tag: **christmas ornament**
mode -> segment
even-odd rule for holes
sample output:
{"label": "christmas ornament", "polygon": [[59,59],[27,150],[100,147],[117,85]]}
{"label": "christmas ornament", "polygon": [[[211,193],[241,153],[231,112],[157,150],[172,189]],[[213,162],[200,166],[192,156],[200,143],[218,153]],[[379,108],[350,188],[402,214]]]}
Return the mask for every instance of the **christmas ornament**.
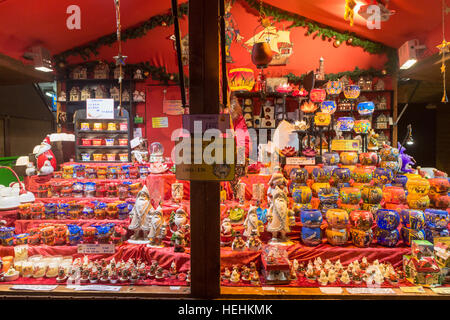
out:
{"label": "christmas ornament", "polygon": [[353,20],[354,18],[354,9],[356,5],[356,1],[354,0],[345,0],[345,7],[344,20],[350,22],[350,26],[353,26],[354,22]]}

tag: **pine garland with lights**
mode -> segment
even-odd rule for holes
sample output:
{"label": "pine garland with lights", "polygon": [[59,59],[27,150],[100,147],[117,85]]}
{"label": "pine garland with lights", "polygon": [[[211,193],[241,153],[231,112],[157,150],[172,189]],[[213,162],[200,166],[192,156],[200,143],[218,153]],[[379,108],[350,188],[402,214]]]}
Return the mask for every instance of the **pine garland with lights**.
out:
{"label": "pine garland with lights", "polygon": [[[111,46],[117,42],[117,33],[115,32],[101,37],[86,44],[70,49],[53,56],[56,65],[65,64],[66,60],[69,56],[78,56],[87,61],[91,55],[99,55],[98,49],[103,46]],[[166,14],[156,15],[142,22],[135,26],[123,30],[121,34],[121,40],[124,42],[131,39],[143,38],[149,31],[159,26],[171,26],[174,22],[174,16],[170,13]],[[178,16],[181,18],[188,14],[188,3],[178,5]]]}
{"label": "pine garland with lights", "polygon": [[[179,80],[179,73],[168,73],[165,67],[159,67],[152,65],[148,62],[143,62],[141,63],[131,64],[127,64],[123,67],[125,74],[125,79],[132,79],[134,71],[138,69],[142,70],[145,78],[150,78],[154,80],[159,81],[165,84],[172,82],[177,83]],[[63,81],[70,78],[70,74],[72,70],[79,66],[85,67],[88,70],[93,70],[100,61],[90,61],[79,64],[75,64],[69,65],[62,67],[57,67],[56,71],[59,79]],[[109,66],[111,73],[116,66],[115,62],[108,62],[102,61]]]}
{"label": "pine garland with lights", "polygon": [[[348,71],[344,72],[334,73],[325,74],[325,80],[337,80],[344,76],[348,77],[354,81],[357,81],[361,76],[366,77],[366,76],[377,77],[383,77],[387,75],[379,70],[373,68],[367,69],[360,69],[357,67],[352,71]],[[306,75],[307,74],[303,74],[297,77],[294,73],[290,73],[284,77],[288,78],[288,82],[296,85],[302,82]]]}

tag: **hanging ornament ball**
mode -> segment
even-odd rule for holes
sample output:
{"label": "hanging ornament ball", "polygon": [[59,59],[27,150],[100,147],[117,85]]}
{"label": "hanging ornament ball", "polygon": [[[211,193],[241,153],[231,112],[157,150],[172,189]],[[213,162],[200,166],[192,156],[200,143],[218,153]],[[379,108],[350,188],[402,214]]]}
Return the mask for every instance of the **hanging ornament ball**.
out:
{"label": "hanging ornament ball", "polygon": [[148,77],[149,76],[149,72],[147,71],[144,72],[145,77]]}
{"label": "hanging ornament ball", "polygon": [[167,26],[167,24],[164,20],[161,24],[161,26],[165,26],[163,27]]}
{"label": "hanging ornament ball", "polygon": [[64,62],[61,62],[58,64],[60,68],[64,68],[65,66]]}
{"label": "hanging ornament ball", "polygon": [[349,38],[347,41],[348,44],[352,44],[353,40],[353,38]]}
{"label": "hanging ornament ball", "polygon": [[333,47],[337,47],[336,48],[340,46],[341,45],[341,41],[340,40],[336,40],[337,41],[334,41],[333,45],[335,46]]}
{"label": "hanging ornament ball", "polygon": [[388,72],[384,69],[380,72],[384,75],[388,74],[386,73]]}
{"label": "hanging ornament ball", "polygon": [[174,79],[174,75],[171,74],[169,77],[170,80],[173,80]]}

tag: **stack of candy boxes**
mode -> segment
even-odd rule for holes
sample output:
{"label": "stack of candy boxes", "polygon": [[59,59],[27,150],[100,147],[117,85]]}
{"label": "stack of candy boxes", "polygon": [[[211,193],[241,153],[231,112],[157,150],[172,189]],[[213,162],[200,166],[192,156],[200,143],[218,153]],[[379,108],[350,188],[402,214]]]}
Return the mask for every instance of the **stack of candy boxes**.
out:
{"label": "stack of candy boxes", "polygon": [[0,228],[0,237],[5,237],[5,239],[2,238],[2,245],[6,246],[21,245],[39,245],[41,244],[50,246],[77,245],[81,243],[89,243],[93,244],[98,243],[111,243],[119,245],[125,241],[126,231],[123,227],[112,223],[107,223],[82,227],[74,224],[43,223],[36,227],[29,228],[26,233],[14,235],[14,227],[4,228]]}

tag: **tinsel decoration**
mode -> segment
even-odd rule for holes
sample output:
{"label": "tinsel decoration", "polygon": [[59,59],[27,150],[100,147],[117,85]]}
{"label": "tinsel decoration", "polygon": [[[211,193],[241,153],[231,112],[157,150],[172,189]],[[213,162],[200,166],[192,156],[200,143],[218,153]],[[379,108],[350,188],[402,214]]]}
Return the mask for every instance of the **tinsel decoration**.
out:
{"label": "tinsel decoration", "polygon": [[436,46],[440,51],[441,56],[442,54],[441,66],[440,70],[442,74],[443,82],[443,96],[440,102],[447,103],[448,99],[446,91],[446,55],[449,51],[450,42],[447,42],[445,38],[445,16],[447,13],[447,8],[448,8],[445,3],[445,0],[442,0],[442,39],[443,37],[442,43]]}

